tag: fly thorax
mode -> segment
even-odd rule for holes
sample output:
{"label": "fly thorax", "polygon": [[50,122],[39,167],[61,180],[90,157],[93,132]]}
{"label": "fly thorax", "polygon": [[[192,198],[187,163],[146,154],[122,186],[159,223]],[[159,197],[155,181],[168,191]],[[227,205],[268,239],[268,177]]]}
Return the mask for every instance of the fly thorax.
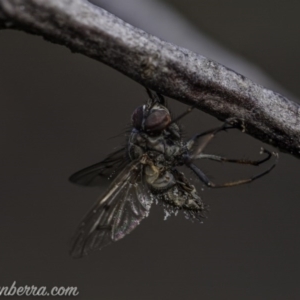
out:
{"label": "fly thorax", "polygon": [[135,129],[133,129],[130,135],[128,142],[128,151],[130,159],[133,160],[140,158],[145,152],[145,149],[146,145],[145,140],[140,133]]}
{"label": "fly thorax", "polygon": [[181,138],[181,133],[179,127],[176,123],[172,123],[169,127],[167,131],[169,135],[170,135],[173,140],[180,140]]}
{"label": "fly thorax", "polygon": [[132,129],[129,139],[129,141],[130,143],[138,145],[142,147],[145,147],[146,144],[144,134],[139,131],[135,129]]}
{"label": "fly thorax", "polygon": [[165,142],[164,138],[160,135],[161,136],[153,137],[147,136],[146,141],[146,145],[148,150],[149,149],[151,151],[156,151],[160,153],[165,153]]}
{"label": "fly thorax", "polygon": [[172,160],[176,157],[181,154],[181,147],[179,145],[173,144],[168,145],[168,143],[165,148],[165,158],[168,160]]}

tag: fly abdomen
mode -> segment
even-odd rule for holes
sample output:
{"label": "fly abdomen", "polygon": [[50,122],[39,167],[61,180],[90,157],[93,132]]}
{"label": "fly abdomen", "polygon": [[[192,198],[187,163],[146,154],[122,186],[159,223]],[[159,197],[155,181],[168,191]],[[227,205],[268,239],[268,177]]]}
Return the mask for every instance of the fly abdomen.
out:
{"label": "fly abdomen", "polygon": [[154,193],[156,194],[165,192],[170,189],[170,188],[176,184],[175,178],[174,178],[173,174],[168,171],[164,171],[162,172],[158,167],[154,166],[149,166],[149,165],[145,167],[145,180],[148,185],[150,190]]}

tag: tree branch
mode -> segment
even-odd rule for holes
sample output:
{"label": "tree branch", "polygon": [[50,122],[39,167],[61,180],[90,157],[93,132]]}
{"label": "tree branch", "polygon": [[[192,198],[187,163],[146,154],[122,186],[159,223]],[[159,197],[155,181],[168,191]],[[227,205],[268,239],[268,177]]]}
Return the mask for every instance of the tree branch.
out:
{"label": "tree branch", "polygon": [[232,117],[244,120],[244,127],[246,132],[259,139],[295,156],[300,157],[300,109],[299,105],[272,91],[268,90],[224,66],[186,49],[175,46],[132,26],[104,10],[95,6],[84,0],[0,0],[0,28],[12,28],[43,36],[47,40],[67,46],[71,51],[81,53],[104,63],[114,68],[145,86],[189,105],[194,105],[198,108],[222,120]]}

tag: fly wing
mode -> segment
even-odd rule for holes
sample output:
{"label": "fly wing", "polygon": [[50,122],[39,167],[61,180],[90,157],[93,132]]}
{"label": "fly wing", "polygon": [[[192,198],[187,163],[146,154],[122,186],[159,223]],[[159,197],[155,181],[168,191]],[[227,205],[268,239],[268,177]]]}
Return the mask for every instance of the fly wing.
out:
{"label": "fly wing", "polygon": [[126,154],[126,150],[125,147],[112,153],[106,158],[102,161],[98,163],[83,169],[73,174],[69,179],[72,182],[79,185],[90,186],[98,186],[104,183],[103,178],[108,178],[113,179],[120,170],[124,168],[128,161]]}
{"label": "fly wing", "polygon": [[114,241],[116,241],[128,234],[138,225],[142,219],[148,216],[152,202],[151,195],[143,181],[143,165],[138,161],[134,161],[125,168],[123,170],[112,183],[109,188],[99,200],[95,204],[91,210],[85,217],[79,227],[73,239],[73,243],[70,254],[75,258],[83,257],[88,251],[93,250],[100,249]]}

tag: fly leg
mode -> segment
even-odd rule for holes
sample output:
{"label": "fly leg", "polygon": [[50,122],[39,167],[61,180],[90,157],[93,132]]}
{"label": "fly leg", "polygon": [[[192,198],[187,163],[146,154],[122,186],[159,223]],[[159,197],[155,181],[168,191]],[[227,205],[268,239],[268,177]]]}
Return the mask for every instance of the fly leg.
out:
{"label": "fly leg", "polygon": [[229,119],[227,119],[223,125],[204,132],[196,135],[187,142],[187,147],[189,151],[188,155],[186,158],[186,162],[188,163],[196,159],[198,159],[202,152],[206,147],[219,132],[229,130],[227,129],[232,129],[237,128],[237,120],[233,118]]}
{"label": "fly leg", "polygon": [[[252,182],[259,178],[260,178],[267,174],[276,166],[278,159],[278,155],[277,153],[273,153],[273,154],[276,158],[275,162],[271,165],[271,167],[263,172],[260,173],[249,178],[234,181],[221,184],[216,184],[209,179],[197,166],[191,163],[188,166],[206,186],[214,188],[229,187],[235,186]],[[256,163],[261,163],[263,162],[256,161]],[[235,162],[239,162],[239,160],[235,160],[237,161],[232,161]],[[250,162],[249,160],[248,163]]]}
{"label": "fly leg", "polygon": [[158,93],[154,94],[149,88],[146,88],[146,91],[149,97],[152,101],[152,105],[154,105],[156,103],[163,104],[161,105],[166,106],[166,101],[164,97],[160,94]]}
{"label": "fly leg", "polygon": [[172,120],[170,124],[168,124],[168,127],[174,123],[178,122],[181,119],[187,115],[192,112],[195,107],[196,106],[192,106],[190,107],[183,113],[178,116]]}
{"label": "fly leg", "polygon": [[258,160],[237,159],[231,159],[217,155],[200,153],[197,158],[200,159],[207,159],[219,162],[225,162],[242,164],[249,165],[258,166],[263,163],[267,161],[271,158],[272,154],[269,150],[262,148],[261,149],[260,155],[264,153],[268,155],[265,158]]}
{"label": "fly leg", "polygon": [[249,183],[267,174],[276,166],[278,158],[278,153],[272,153],[277,158],[271,167],[265,171],[254,176],[249,178],[226,183],[222,184],[216,184],[210,181],[208,177],[192,162],[196,159],[208,159],[220,162],[226,162],[257,166],[269,160],[272,156],[271,152],[263,148],[261,152],[267,154],[265,158],[258,160],[232,159],[216,155],[202,153],[203,150],[216,135],[218,133],[224,130],[231,129],[237,127],[233,124],[237,123],[237,119],[229,119],[222,126],[197,135],[193,138],[187,143],[187,147],[189,151],[185,159],[185,165],[193,171],[199,178],[202,181],[209,187],[229,187],[242,184]]}

